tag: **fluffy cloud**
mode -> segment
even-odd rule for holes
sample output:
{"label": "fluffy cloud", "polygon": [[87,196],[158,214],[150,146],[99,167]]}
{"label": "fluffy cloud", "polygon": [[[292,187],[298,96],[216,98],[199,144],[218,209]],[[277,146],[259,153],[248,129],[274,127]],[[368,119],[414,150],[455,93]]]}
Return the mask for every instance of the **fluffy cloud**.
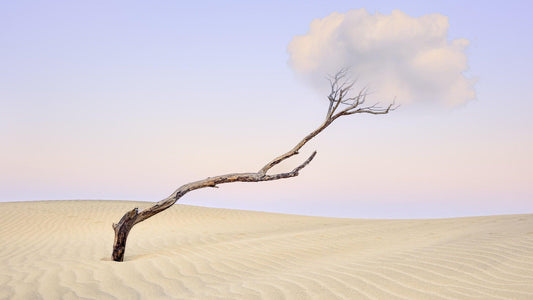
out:
{"label": "fluffy cloud", "polygon": [[413,102],[438,102],[451,106],[461,104],[476,97],[473,88],[474,80],[465,77],[464,72],[468,69],[465,49],[469,43],[465,38],[449,41],[447,37],[449,24],[447,17],[439,14],[426,15],[416,18],[397,10],[393,11],[391,15],[371,14],[364,9],[349,11],[345,14],[333,13],[322,19],[314,19],[307,34],[294,37],[288,47],[290,58],[289,63],[292,68],[315,86],[327,88],[326,75],[333,74],[341,68],[348,67],[361,84],[369,87],[374,92],[373,99],[388,102],[395,98],[402,104]]}

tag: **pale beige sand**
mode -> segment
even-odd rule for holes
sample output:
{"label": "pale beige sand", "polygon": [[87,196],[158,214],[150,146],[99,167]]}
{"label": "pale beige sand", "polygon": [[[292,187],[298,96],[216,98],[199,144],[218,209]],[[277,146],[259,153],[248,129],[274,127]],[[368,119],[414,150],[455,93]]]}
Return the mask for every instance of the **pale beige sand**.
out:
{"label": "pale beige sand", "polygon": [[533,214],[430,220],[368,220],[324,218],[217,209],[178,205],[136,226],[130,236],[126,253],[127,261],[121,264],[109,260],[113,239],[112,222],[117,221],[125,211],[135,206],[144,207],[148,203],[113,201],[52,201],[36,202],[0,203],[0,299],[166,299],[170,298],[187,299],[438,299],[533,299]]}

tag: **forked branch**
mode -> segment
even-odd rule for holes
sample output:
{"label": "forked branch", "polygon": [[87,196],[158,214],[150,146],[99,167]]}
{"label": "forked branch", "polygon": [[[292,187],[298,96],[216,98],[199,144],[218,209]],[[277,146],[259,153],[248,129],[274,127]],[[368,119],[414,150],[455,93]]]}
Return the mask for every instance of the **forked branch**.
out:
{"label": "forked branch", "polygon": [[289,151],[275,158],[262,167],[259,171],[246,173],[234,173],[216,176],[193,182],[183,185],[176,190],[169,196],[150,207],[140,211],[136,208],[126,213],[117,224],[113,224],[113,228],[115,232],[115,237],[112,255],[113,261],[123,261],[126,243],[129,232],[134,225],[145,220],[170,207],[183,196],[187,193],[194,190],[207,187],[216,187],[221,184],[235,182],[256,182],[276,180],[298,176],[300,171],[308,165],[316,155],[316,150],[303,162],[291,171],[284,173],[268,174],[269,170],[276,165],[293,156],[298,154],[298,151],[309,141],[321,132],[327,127],[336,119],[345,115],[350,115],[358,113],[381,114],[386,114],[397,108],[392,104],[386,107],[380,107],[376,104],[371,106],[363,106],[366,100],[367,94],[367,90],[363,89],[355,96],[349,96],[355,82],[346,80],[347,73],[346,69],[343,69],[330,78],[331,91],[328,97],[329,105],[326,117],[323,123],[316,129],[306,136]]}

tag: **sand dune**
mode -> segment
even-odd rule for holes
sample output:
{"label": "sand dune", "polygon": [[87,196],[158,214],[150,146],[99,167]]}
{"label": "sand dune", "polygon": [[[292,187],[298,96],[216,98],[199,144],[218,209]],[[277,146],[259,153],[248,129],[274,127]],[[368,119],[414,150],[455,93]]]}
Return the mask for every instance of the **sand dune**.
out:
{"label": "sand dune", "polygon": [[533,299],[533,214],[430,220],[367,220],[324,218],[218,209],[178,205],[138,225],[131,231],[124,263],[116,263],[109,260],[113,239],[112,222],[116,222],[126,210],[147,205],[143,202],[104,201],[0,202],[0,299],[223,299],[524,299]]}

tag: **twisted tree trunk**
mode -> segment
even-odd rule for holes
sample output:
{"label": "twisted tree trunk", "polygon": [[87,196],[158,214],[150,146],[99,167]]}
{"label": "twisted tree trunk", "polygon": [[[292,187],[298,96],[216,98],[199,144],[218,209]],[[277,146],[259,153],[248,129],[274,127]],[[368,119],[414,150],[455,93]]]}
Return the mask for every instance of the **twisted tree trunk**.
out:
{"label": "twisted tree trunk", "polygon": [[198,189],[208,187],[218,187],[219,184],[235,182],[256,182],[276,180],[298,176],[300,171],[310,163],[316,155],[316,150],[301,164],[290,172],[284,173],[279,173],[271,175],[267,174],[270,169],[281,162],[297,154],[300,149],[310,140],[321,132],[339,117],[358,113],[385,114],[394,109],[393,104],[383,108],[376,105],[361,107],[365,102],[367,94],[365,89],[361,90],[357,96],[351,97],[347,97],[355,83],[344,80],[348,72],[343,69],[330,79],[331,88],[331,92],[328,96],[329,104],[328,110],[325,121],[316,129],[305,137],[295,146],[289,151],[277,157],[268,163],[257,172],[245,173],[234,173],[212,177],[186,184],[180,187],[169,196],[150,207],[141,211],[135,208],[124,215],[117,224],[113,224],[113,228],[115,232],[115,236],[112,255],[114,261],[123,261],[124,257],[127,238],[130,231],[134,225],[145,220],[154,215],[165,210],[170,207],[184,195],[189,192]]}

